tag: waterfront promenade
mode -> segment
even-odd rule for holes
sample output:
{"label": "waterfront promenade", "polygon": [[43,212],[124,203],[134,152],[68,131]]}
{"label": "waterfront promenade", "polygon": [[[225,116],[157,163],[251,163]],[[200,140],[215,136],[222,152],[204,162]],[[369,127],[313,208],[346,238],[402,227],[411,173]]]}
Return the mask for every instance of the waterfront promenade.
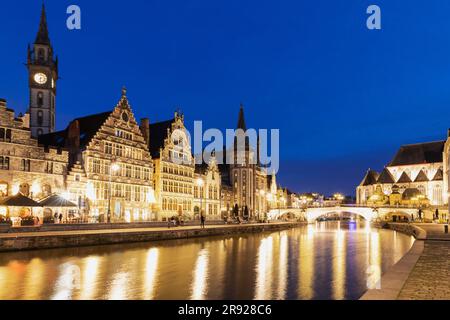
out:
{"label": "waterfront promenade", "polygon": [[414,224],[426,231],[427,235],[423,251],[399,294],[398,299],[403,300],[450,300],[450,234],[444,232],[444,225],[440,224]]}
{"label": "waterfront promenade", "polygon": [[401,224],[395,224],[392,229],[399,229],[399,226],[408,227],[414,226],[423,230],[427,234],[423,240],[417,240],[411,250],[395,265],[382,276],[380,289],[372,289],[368,291],[362,296],[361,300],[450,300],[450,234],[444,232],[444,225],[440,224],[431,224],[420,223],[411,225]]}
{"label": "waterfront promenade", "polygon": [[423,251],[417,262],[411,272],[399,294],[398,299],[401,300],[450,300],[450,241],[437,241],[431,240],[425,242]]}
{"label": "waterfront promenade", "polygon": [[260,232],[281,230],[290,228],[305,224],[301,222],[273,222],[271,223],[259,223],[222,225],[206,225],[204,229],[199,226],[159,227],[107,229],[59,230],[55,231],[38,231],[18,232],[0,233],[0,251],[10,251],[40,249],[58,248],[121,243],[177,239],[210,236],[229,235],[244,233]]}

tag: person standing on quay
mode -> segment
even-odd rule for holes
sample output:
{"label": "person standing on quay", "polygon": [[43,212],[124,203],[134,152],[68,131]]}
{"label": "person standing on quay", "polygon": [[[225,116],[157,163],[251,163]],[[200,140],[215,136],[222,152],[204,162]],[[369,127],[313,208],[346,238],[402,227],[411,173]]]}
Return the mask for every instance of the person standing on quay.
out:
{"label": "person standing on quay", "polygon": [[201,222],[201,228],[205,228],[205,218],[203,214],[202,213],[200,218]]}

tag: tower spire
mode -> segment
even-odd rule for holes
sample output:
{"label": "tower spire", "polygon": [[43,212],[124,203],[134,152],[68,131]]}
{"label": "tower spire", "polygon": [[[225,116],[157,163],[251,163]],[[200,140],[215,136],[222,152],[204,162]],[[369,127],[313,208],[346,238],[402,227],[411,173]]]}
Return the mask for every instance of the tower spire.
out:
{"label": "tower spire", "polygon": [[37,33],[35,41],[36,44],[50,45],[50,41],[48,31],[45,7],[44,2],[42,5],[40,21],[38,33]]}
{"label": "tower spire", "polygon": [[58,61],[54,59],[53,50],[50,42],[47,23],[45,5],[42,4],[39,27],[34,43],[27,48],[27,67],[29,75],[29,83],[30,103],[29,107],[30,119],[30,129],[32,137],[37,137],[42,134],[46,134],[54,131],[55,127],[56,93],[56,83],[58,79]]}
{"label": "tower spire", "polygon": [[246,127],[244,115],[243,105],[241,102],[240,107],[239,116],[238,120],[237,129],[241,129],[245,131],[246,131]]}

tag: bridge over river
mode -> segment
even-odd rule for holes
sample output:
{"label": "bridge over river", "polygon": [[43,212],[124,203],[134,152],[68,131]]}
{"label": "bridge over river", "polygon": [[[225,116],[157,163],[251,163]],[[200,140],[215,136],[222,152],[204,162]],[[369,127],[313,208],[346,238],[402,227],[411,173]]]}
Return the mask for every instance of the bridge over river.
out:
{"label": "bridge over river", "polygon": [[[312,222],[323,216],[330,214],[348,213],[357,215],[363,217],[365,220],[370,221],[377,219],[383,219],[388,215],[406,216],[407,218],[418,217],[418,207],[391,207],[387,206],[379,207],[375,207],[352,205],[340,205],[342,206],[322,207],[296,208],[285,208],[273,209],[269,211],[268,216],[269,220],[274,220],[285,217],[291,216],[295,216],[295,218],[303,218],[310,222]],[[427,208],[422,209],[423,217],[432,217],[435,209]]]}

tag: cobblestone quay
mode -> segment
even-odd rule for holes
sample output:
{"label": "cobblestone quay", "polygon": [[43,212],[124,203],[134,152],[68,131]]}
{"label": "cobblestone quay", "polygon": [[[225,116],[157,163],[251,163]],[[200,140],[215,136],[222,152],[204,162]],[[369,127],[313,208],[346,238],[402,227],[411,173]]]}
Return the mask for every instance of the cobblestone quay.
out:
{"label": "cobblestone quay", "polygon": [[137,228],[125,229],[91,230],[57,231],[50,231],[15,233],[8,233],[0,234],[0,252],[11,251],[56,248],[111,244],[176,239],[236,234],[271,231],[287,229],[306,224],[302,222],[279,222],[281,223],[229,225],[207,226],[203,229],[197,226],[177,227],[169,228]]}
{"label": "cobblestone quay", "polygon": [[426,241],[423,252],[409,276],[397,299],[404,300],[450,300],[450,242],[442,241]]}

